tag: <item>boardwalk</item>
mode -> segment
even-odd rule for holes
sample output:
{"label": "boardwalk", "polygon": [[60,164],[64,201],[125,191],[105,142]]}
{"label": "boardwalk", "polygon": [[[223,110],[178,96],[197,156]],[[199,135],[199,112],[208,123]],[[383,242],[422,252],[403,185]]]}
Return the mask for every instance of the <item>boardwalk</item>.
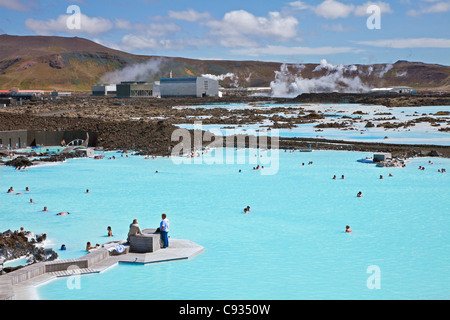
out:
{"label": "boardwalk", "polygon": [[158,250],[152,253],[129,253],[115,256],[111,255],[107,249],[123,242],[118,242],[106,244],[104,248],[100,248],[93,250],[86,255],[77,259],[59,260],[31,265],[0,277],[0,300],[34,300],[39,299],[36,288],[41,285],[58,278],[76,275],[86,275],[97,274],[102,272],[121,263],[136,264],[142,265],[175,261],[190,259],[204,251],[203,247],[195,243],[188,240],[182,240],[172,239],[169,248]]}

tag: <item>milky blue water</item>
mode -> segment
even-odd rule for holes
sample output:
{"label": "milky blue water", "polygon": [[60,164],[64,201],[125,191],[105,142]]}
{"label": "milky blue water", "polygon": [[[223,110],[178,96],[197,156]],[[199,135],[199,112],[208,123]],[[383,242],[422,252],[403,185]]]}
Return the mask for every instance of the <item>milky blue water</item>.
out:
{"label": "milky blue water", "polygon": [[[310,124],[300,124],[291,129],[279,129],[279,136],[285,138],[318,138],[361,142],[380,143],[436,145],[450,146],[450,133],[437,131],[441,128],[449,128],[450,115],[435,116],[438,111],[450,112],[450,106],[436,106],[402,107],[391,108],[377,105],[345,104],[256,104],[249,105],[244,104],[230,104],[226,105],[210,105],[187,107],[191,108],[203,108],[207,109],[220,108],[231,110],[246,109],[252,109],[291,108],[288,114],[277,112],[280,117],[287,117],[297,116],[295,109],[313,110],[324,114],[328,120],[333,118],[337,119],[347,116],[353,118],[360,118],[361,122],[354,122],[352,126],[353,130],[348,130],[329,128],[318,130],[314,126],[318,123]],[[382,127],[364,128],[368,120],[377,125],[384,122],[401,123],[414,120],[422,117],[429,117],[442,120],[439,127],[433,127],[425,122],[418,123],[407,128],[391,129],[386,129]],[[267,121],[262,123],[238,126],[218,124],[203,125],[203,130],[214,130],[226,127],[235,127],[241,130],[255,130],[266,129],[272,124]],[[193,129],[193,124],[182,124],[178,126],[182,128]],[[365,114],[353,114],[357,111],[361,111]],[[382,120],[394,117],[396,120]],[[227,133],[223,130],[223,135]],[[273,115],[264,115],[268,117]]]}
{"label": "milky blue water", "polygon": [[[437,173],[440,168],[450,169],[450,159],[425,158],[413,159],[406,168],[386,169],[355,161],[372,154],[347,152],[315,151],[311,153],[280,153],[278,174],[262,176],[251,163],[222,165],[192,164],[177,165],[167,158],[149,160],[135,156],[113,160],[74,159],[60,165],[29,169],[23,173],[4,166],[0,169],[0,230],[25,228],[36,233],[48,232],[49,245],[59,253],[61,259],[76,258],[86,254],[84,250],[87,241],[101,244],[111,240],[106,237],[106,227],[111,225],[115,240],[125,239],[132,219],[136,218],[143,228],[158,227],[161,213],[166,213],[171,223],[171,238],[191,240],[205,247],[205,251],[191,260],[142,266],[119,265],[101,274],[81,277],[80,289],[69,290],[66,279],[57,280],[38,288],[41,299],[342,299],[450,299],[450,279],[448,272],[450,265],[450,173]],[[381,289],[369,289],[366,282],[376,276]],[[6,194],[7,189],[12,186],[22,195]],[[381,273],[367,273],[370,266],[376,266]],[[243,208],[248,205],[252,208],[250,214],[243,214]],[[351,226],[353,233],[344,233],[346,224]],[[68,251],[57,251],[62,244],[66,244]],[[62,211],[71,212],[66,216],[55,216]],[[363,192],[364,198],[356,198],[357,191]],[[50,212],[40,212],[45,205]],[[28,203],[31,197],[37,204]],[[27,186],[32,191],[24,194]],[[247,159],[255,159],[252,153]]]}

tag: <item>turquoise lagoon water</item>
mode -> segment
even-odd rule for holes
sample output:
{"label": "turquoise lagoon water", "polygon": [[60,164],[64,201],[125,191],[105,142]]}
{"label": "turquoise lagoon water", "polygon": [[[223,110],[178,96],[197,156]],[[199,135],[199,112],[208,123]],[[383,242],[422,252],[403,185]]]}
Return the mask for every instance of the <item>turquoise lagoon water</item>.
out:
{"label": "turquoise lagoon water", "polygon": [[[107,226],[112,226],[114,240],[125,239],[132,219],[137,218],[142,228],[158,227],[161,213],[166,212],[171,222],[171,238],[191,240],[205,247],[205,251],[191,260],[142,266],[118,265],[101,274],[81,277],[80,289],[69,290],[66,279],[56,280],[38,288],[41,299],[346,299],[450,299],[450,226],[450,173],[437,173],[440,168],[450,168],[450,159],[424,158],[412,159],[406,168],[386,169],[355,161],[372,154],[334,151],[315,151],[311,153],[280,153],[278,174],[264,175],[252,169],[253,163],[224,165],[192,164],[175,165],[168,157],[149,160],[136,156],[111,160],[74,159],[56,166],[30,168],[25,173],[6,167],[0,167],[0,211],[0,229],[17,229],[23,227],[36,233],[48,232],[48,246],[55,249],[62,259],[81,257],[87,241],[101,244],[112,240],[105,236]],[[368,289],[369,266],[379,267],[380,289]],[[5,193],[12,185],[22,196]],[[344,230],[348,223],[354,232],[347,235]],[[251,206],[251,214],[243,214],[242,208]],[[332,175],[345,175],[345,179],[332,180]],[[71,212],[69,216],[55,216],[62,211]],[[356,198],[357,191],[362,191],[364,198]],[[58,251],[62,243],[69,250]],[[255,158],[253,149],[247,160]],[[40,212],[45,205],[50,212]],[[417,170],[419,166],[427,167],[425,171]],[[24,192],[26,187],[30,187],[29,195]],[[37,204],[28,203],[31,197]]]}
{"label": "turquoise lagoon water", "polygon": [[[315,124],[307,124],[297,125],[291,129],[279,129],[279,136],[285,138],[319,138],[362,142],[383,143],[437,145],[450,146],[450,133],[446,132],[439,132],[438,129],[442,127],[448,127],[448,124],[442,123],[441,127],[433,128],[423,123],[404,129],[364,128],[366,122],[354,123],[355,130],[343,130],[330,128],[322,129],[322,131],[316,131]],[[432,117],[450,121],[450,115],[439,116],[435,116],[436,112],[443,111],[450,112],[450,106],[437,106],[403,107],[389,108],[384,106],[352,104],[261,104],[257,105],[237,104],[230,104],[228,105],[210,105],[187,107],[188,108],[203,108],[207,109],[218,108],[222,108],[231,110],[242,109],[268,109],[276,107],[297,108],[302,108],[306,110],[313,110],[322,112],[329,118],[340,118],[345,115],[353,118],[359,116],[363,120],[381,119],[394,117],[397,119],[390,122],[401,122],[410,121],[422,117]],[[267,129],[268,123],[237,126],[220,124],[216,125],[203,125],[203,130],[216,130],[225,127],[235,127],[239,130],[254,130]],[[192,129],[193,124],[180,124],[179,127],[183,128]],[[353,115],[354,111],[362,111],[368,114],[360,115]],[[276,113],[282,117],[292,117],[292,114]],[[375,115],[378,113],[390,113],[390,115]],[[388,120],[379,120],[374,123],[385,122]],[[224,130],[221,131],[226,134]]]}

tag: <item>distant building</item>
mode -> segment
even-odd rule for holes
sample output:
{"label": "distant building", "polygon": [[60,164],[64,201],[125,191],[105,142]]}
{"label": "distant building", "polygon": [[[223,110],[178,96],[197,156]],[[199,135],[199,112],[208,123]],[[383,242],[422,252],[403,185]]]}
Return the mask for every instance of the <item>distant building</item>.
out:
{"label": "distant building", "polygon": [[0,107],[14,106],[17,105],[17,100],[13,98],[9,97],[1,97],[0,95]]}
{"label": "distant building", "polygon": [[226,95],[268,95],[271,93],[272,89],[271,87],[244,87],[246,88],[240,87],[236,87],[238,88],[220,88],[220,92],[221,92]]}
{"label": "distant building", "polygon": [[145,82],[122,82],[116,85],[117,90],[116,91],[116,97],[121,98],[125,98],[148,97],[153,97],[153,84]]}
{"label": "distant building", "polygon": [[375,153],[373,157],[373,162],[380,162],[385,161],[389,159],[392,159],[392,154],[390,153]]}
{"label": "distant building", "polygon": [[214,97],[219,96],[219,85],[217,80],[212,79],[204,77],[184,77],[182,78],[164,78],[160,79],[160,89],[161,97]]}
{"label": "distant building", "polygon": [[375,88],[370,91],[373,93],[387,94],[389,93],[408,94],[409,94],[413,93],[413,88],[409,87],[390,87],[388,88]]}
{"label": "distant building", "polygon": [[11,131],[0,131],[0,148],[15,149],[30,147],[36,147],[40,145],[49,146],[61,146],[63,141],[67,144],[69,144],[73,141],[79,141],[89,139],[88,144],[92,147],[96,147],[98,143],[98,133],[94,132],[76,131],[48,131],[26,130],[15,130]]}
{"label": "distant building", "polygon": [[95,96],[101,96],[112,95],[116,95],[117,91],[117,87],[116,84],[110,84],[108,85],[100,85],[92,86],[92,95]]}
{"label": "distant building", "polygon": [[51,97],[54,98],[65,97],[70,96],[73,94],[70,92],[64,92],[55,90],[51,92]]}

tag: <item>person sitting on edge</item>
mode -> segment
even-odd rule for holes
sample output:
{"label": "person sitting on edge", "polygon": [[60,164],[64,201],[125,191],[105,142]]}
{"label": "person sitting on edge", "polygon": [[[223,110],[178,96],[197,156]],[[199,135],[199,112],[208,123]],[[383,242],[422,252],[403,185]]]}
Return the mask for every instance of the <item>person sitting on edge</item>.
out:
{"label": "person sitting on edge", "polygon": [[96,245],[95,247],[92,247],[90,242],[87,242],[86,249],[86,251],[91,251],[89,250],[95,249],[101,245],[97,244]]}
{"label": "person sitting on edge", "polygon": [[351,230],[349,225],[347,225],[346,228],[345,232],[347,233],[351,233],[353,231]]}
{"label": "person sitting on edge", "polygon": [[142,232],[140,226],[138,224],[137,219],[134,219],[132,223],[131,225],[130,223],[130,229],[128,235],[127,241],[129,242],[130,241],[130,237],[133,236],[138,235],[142,235]]}

